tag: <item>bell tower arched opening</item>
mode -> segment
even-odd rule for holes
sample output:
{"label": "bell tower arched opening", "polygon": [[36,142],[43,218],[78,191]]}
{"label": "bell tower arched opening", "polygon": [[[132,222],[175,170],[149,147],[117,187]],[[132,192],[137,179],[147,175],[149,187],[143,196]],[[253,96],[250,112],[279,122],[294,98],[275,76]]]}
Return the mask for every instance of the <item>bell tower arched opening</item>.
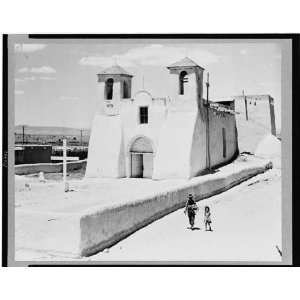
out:
{"label": "bell tower arched opening", "polygon": [[172,76],[171,77],[172,84],[173,88],[172,95],[172,101],[171,105],[173,111],[188,111],[186,110],[194,111],[199,110],[203,118],[202,110],[203,112],[203,76],[204,68],[203,68],[186,56],[185,58],[170,65],[167,68]]}
{"label": "bell tower arched opening", "polygon": [[186,84],[188,81],[187,73],[186,71],[182,71],[179,76],[179,93],[180,95],[184,95],[185,82]]}
{"label": "bell tower arched opening", "polygon": [[101,107],[101,113],[110,116],[115,116],[120,114],[121,101],[124,99],[127,99],[131,97],[131,84],[133,75],[130,75],[128,72],[118,65],[113,65],[97,74],[99,84],[98,88],[100,96],[100,100],[102,100]]}
{"label": "bell tower arched opening", "polygon": [[123,82],[123,97],[121,98],[126,99],[131,97],[130,93],[130,89],[129,84],[125,79]]}
{"label": "bell tower arched opening", "polygon": [[107,100],[111,100],[113,97],[113,88],[114,80],[111,78],[110,78],[106,80],[105,85],[105,99]]}

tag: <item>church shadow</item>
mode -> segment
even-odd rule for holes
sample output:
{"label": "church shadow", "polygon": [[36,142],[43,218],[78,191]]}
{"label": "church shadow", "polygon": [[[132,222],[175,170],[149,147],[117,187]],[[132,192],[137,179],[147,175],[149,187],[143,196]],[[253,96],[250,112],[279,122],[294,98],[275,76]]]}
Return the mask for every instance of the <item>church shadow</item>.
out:
{"label": "church shadow", "polygon": [[198,176],[201,176],[210,174],[214,174],[220,171],[219,169],[212,169],[210,170],[205,170],[201,172]]}

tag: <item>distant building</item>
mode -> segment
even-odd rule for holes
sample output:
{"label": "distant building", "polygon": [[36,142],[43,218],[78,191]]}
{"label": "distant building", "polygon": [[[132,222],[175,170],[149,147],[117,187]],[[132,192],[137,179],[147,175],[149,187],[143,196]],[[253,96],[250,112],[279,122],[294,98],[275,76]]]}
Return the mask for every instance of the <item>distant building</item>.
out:
{"label": "distant building", "polygon": [[[101,102],[101,110],[96,113],[93,123],[90,140],[86,173],[86,177],[111,177],[115,178],[128,177],[142,177],[156,179],[181,178],[190,178],[198,175],[208,168],[223,164],[233,159],[238,152],[236,122],[234,112],[229,105],[215,104],[207,107],[203,98],[203,73],[204,69],[189,58],[185,58],[167,67],[172,78],[173,94],[170,98],[155,98],[148,91],[142,90],[131,96],[131,85],[133,76],[117,65],[111,67],[98,74],[99,101]],[[207,136],[207,111],[209,115],[209,133]],[[209,148],[206,140],[210,140]]]}
{"label": "distant building", "polygon": [[51,159],[52,147],[51,145],[16,145],[15,148],[15,164],[25,164],[44,163],[51,163]]}
{"label": "distant building", "polygon": [[274,99],[269,95],[242,95],[238,96],[233,96],[218,102],[218,103],[229,104],[233,105],[236,113],[238,136],[239,152],[249,152],[253,153],[259,143],[266,135],[271,134],[276,136],[276,128],[274,104]]}

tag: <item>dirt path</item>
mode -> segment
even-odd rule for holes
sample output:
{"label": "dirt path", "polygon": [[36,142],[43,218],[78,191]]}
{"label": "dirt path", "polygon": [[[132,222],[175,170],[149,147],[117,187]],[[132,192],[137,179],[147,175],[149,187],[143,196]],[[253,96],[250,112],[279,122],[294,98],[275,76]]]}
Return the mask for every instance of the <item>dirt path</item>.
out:
{"label": "dirt path", "polygon": [[[280,256],[276,246],[281,250],[281,173],[279,169],[274,169],[259,175],[223,193],[198,202],[200,210],[196,218],[196,226],[201,229],[192,231],[187,229],[188,225],[187,218],[181,209],[157,221],[138,231],[109,249],[87,258],[77,259],[82,262],[90,261],[185,261],[230,261],[280,261]],[[68,261],[70,258],[57,255],[53,253],[42,253],[21,249],[17,252],[17,256],[35,260]],[[213,232],[205,232],[203,227],[203,208],[206,204],[211,207]]]}
{"label": "dirt path", "polygon": [[[145,227],[113,247],[86,259],[90,261],[135,261],[139,260],[148,261],[156,260],[161,261],[210,261],[222,260],[273,261],[281,261],[276,245],[281,249],[281,177],[279,170],[273,170],[257,176],[248,181],[221,194],[199,202],[200,210],[196,218],[196,226],[201,229],[192,231],[188,229],[187,217],[183,213],[182,209],[175,212]],[[203,205],[210,205],[212,213],[212,220],[213,232],[205,232],[203,222]]]}

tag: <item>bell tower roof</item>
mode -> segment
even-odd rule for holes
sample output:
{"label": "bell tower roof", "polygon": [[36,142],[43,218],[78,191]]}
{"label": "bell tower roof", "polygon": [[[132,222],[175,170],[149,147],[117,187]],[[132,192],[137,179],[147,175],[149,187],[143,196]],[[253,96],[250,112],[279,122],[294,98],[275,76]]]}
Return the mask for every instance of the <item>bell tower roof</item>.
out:
{"label": "bell tower roof", "polygon": [[188,67],[196,67],[200,68],[204,70],[204,68],[203,68],[196,63],[194,61],[187,57],[186,57],[166,67],[169,69],[181,68]]}
{"label": "bell tower roof", "polygon": [[120,66],[116,64],[112,66],[107,68],[97,74],[100,75],[121,75],[125,76],[132,77],[134,76],[130,74],[124,69]]}

